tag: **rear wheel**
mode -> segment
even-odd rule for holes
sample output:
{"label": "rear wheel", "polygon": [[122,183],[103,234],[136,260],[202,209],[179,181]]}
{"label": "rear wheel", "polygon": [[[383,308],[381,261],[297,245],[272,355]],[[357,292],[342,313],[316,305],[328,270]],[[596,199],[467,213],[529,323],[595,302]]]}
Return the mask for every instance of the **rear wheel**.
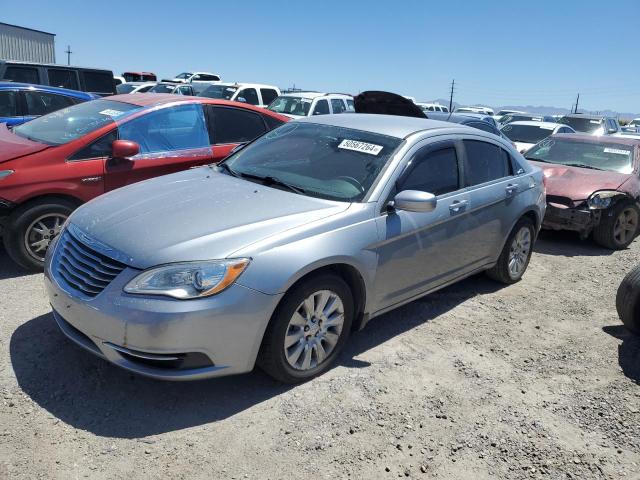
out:
{"label": "rear wheel", "polygon": [[20,207],[13,212],[4,231],[3,239],[5,248],[10,257],[18,264],[26,269],[35,271],[42,270],[46,252],[52,240],[59,234],[64,223],[75,207],[74,203],[63,200],[42,200]]}
{"label": "rear wheel", "polygon": [[640,335],[640,264],[626,275],[618,288],[616,298],[616,306],[618,314],[624,325],[633,333]]}
{"label": "rear wheel", "polygon": [[633,240],[637,236],[640,217],[640,210],[636,204],[632,202],[626,201],[619,203],[603,213],[600,223],[594,230],[593,235],[594,241],[603,247],[615,250],[625,249]]}
{"label": "rear wheel", "polygon": [[265,333],[258,361],[259,366],[274,378],[286,383],[295,383],[305,381],[327,371],[343,347],[349,335],[353,318],[353,303],[352,294],[347,284],[340,277],[330,274],[325,274],[310,279],[295,287],[286,294],[274,315]]}
{"label": "rear wheel", "polygon": [[528,266],[532,252],[535,235],[534,223],[527,217],[523,217],[516,224],[508,238],[504,246],[496,265],[486,272],[489,277],[502,283],[509,284],[515,283],[521,279]]}

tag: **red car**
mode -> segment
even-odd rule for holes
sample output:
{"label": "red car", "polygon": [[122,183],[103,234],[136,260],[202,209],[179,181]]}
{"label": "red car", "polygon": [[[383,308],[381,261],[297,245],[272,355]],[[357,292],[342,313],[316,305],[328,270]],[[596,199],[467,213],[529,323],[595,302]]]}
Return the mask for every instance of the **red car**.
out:
{"label": "red car", "polygon": [[611,136],[597,136],[581,134],[556,134],[542,141],[526,152],[525,157],[544,171],[547,199],[547,208],[542,228],[577,231],[583,239],[592,234],[595,242],[609,249],[625,249],[639,233],[640,207],[640,139]]}
{"label": "red car", "polygon": [[91,101],[58,111],[11,129],[0,124],[0,225],[5,248],[12,259],[25,268],[38,269],[42,267],[46,249],[73,209],[103,193],[134,182],[222,160],[237,146],[250,141],[287,121],[287,117],[246,104],[198,97],[179,97],[167,94],[127,94]]}

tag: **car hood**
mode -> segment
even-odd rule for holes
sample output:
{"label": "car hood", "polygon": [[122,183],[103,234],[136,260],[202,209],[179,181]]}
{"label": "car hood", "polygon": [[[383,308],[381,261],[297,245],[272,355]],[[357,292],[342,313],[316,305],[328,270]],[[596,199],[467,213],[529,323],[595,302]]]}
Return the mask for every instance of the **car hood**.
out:
{"label": "car hood", "polygon": [[225,258],[242,248],[276,234],[319,220],[346,210],[350,204],[313,198],[265,186],[216,172],[210,167],[203,167],[145,181],[111,192],[88,203],[74,212],[70,221],[93,239],[124,254],[132,267],[141,268],[172,262]]}
{"label": "car hood", "polygon": [[0,124],[0,163],[4,162],[41,151],[51,147],[50,146],[42,143],[32,141],[14,134],[8,129],[6,124]]}
{"label": "car hood", "polygon": [[585,200],[594,192],[600,190],[616,190],[625,182],[629,179],[630,175],[614,172],[609,172],[576,167],[570,167],[554,164],[531,161],[531,163],[541,168],[544,173],[547,195],[559,196],[569,198],[574,201],[580,201]]}

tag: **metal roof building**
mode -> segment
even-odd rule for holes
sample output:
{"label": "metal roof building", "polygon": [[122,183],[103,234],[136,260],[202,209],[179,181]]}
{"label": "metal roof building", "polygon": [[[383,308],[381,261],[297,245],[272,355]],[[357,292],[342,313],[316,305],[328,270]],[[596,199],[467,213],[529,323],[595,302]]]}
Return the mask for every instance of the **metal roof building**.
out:
{"label": "metal roof building", "polygon": [[0,22],[0,59],[5,60],[13,60],[43,63],[55,63],[55,48],[54,44],[55,34],[9,24]]}

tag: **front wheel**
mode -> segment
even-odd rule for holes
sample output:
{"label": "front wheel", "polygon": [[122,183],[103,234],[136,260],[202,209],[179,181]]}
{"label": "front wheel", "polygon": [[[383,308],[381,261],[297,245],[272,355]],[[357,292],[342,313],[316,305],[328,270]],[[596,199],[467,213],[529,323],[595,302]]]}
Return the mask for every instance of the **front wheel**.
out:
{"label": "front wheel", "polygon": [[258,363],[263,370],[276,379],[286,383],[296,383],[308,380],[326,371],[331,365],[343,347],[350,333],[354,312],[352,293],[349,287],[340,277],[329,273],[310,279],[295,287],[287,293],[278,307],[265,333],[259,356]]}
{"label": "front wheel", "polygon": [[609,210],[604,212],[601,220],[598,226],[594,229],[593,236],[595,242],[604,247],[614,250],[619,250],[624,249],[631,243],[638,233],[640,214],[640,210],[636,204],[631,202],[620,202]]}
{"label": "front wheel", "polygon": [[3,240],[6,251],[12,260],[27,270],[38,271],[43,269],[45,255],[50,243],[60,232],[64,223],[75,207],[71,202],[60,200],[44,200],[20,207],[13,212],[4,231]]}
{"label": "front wheel", "polygon": [[517,223],[510,234],[504,246],[496,265],[486,272],[489,277],[502,283],[511,284],[518,282],[522,277],[528,266],[532,254],[535,231],[534,223],[527,217],[523,217]]}

